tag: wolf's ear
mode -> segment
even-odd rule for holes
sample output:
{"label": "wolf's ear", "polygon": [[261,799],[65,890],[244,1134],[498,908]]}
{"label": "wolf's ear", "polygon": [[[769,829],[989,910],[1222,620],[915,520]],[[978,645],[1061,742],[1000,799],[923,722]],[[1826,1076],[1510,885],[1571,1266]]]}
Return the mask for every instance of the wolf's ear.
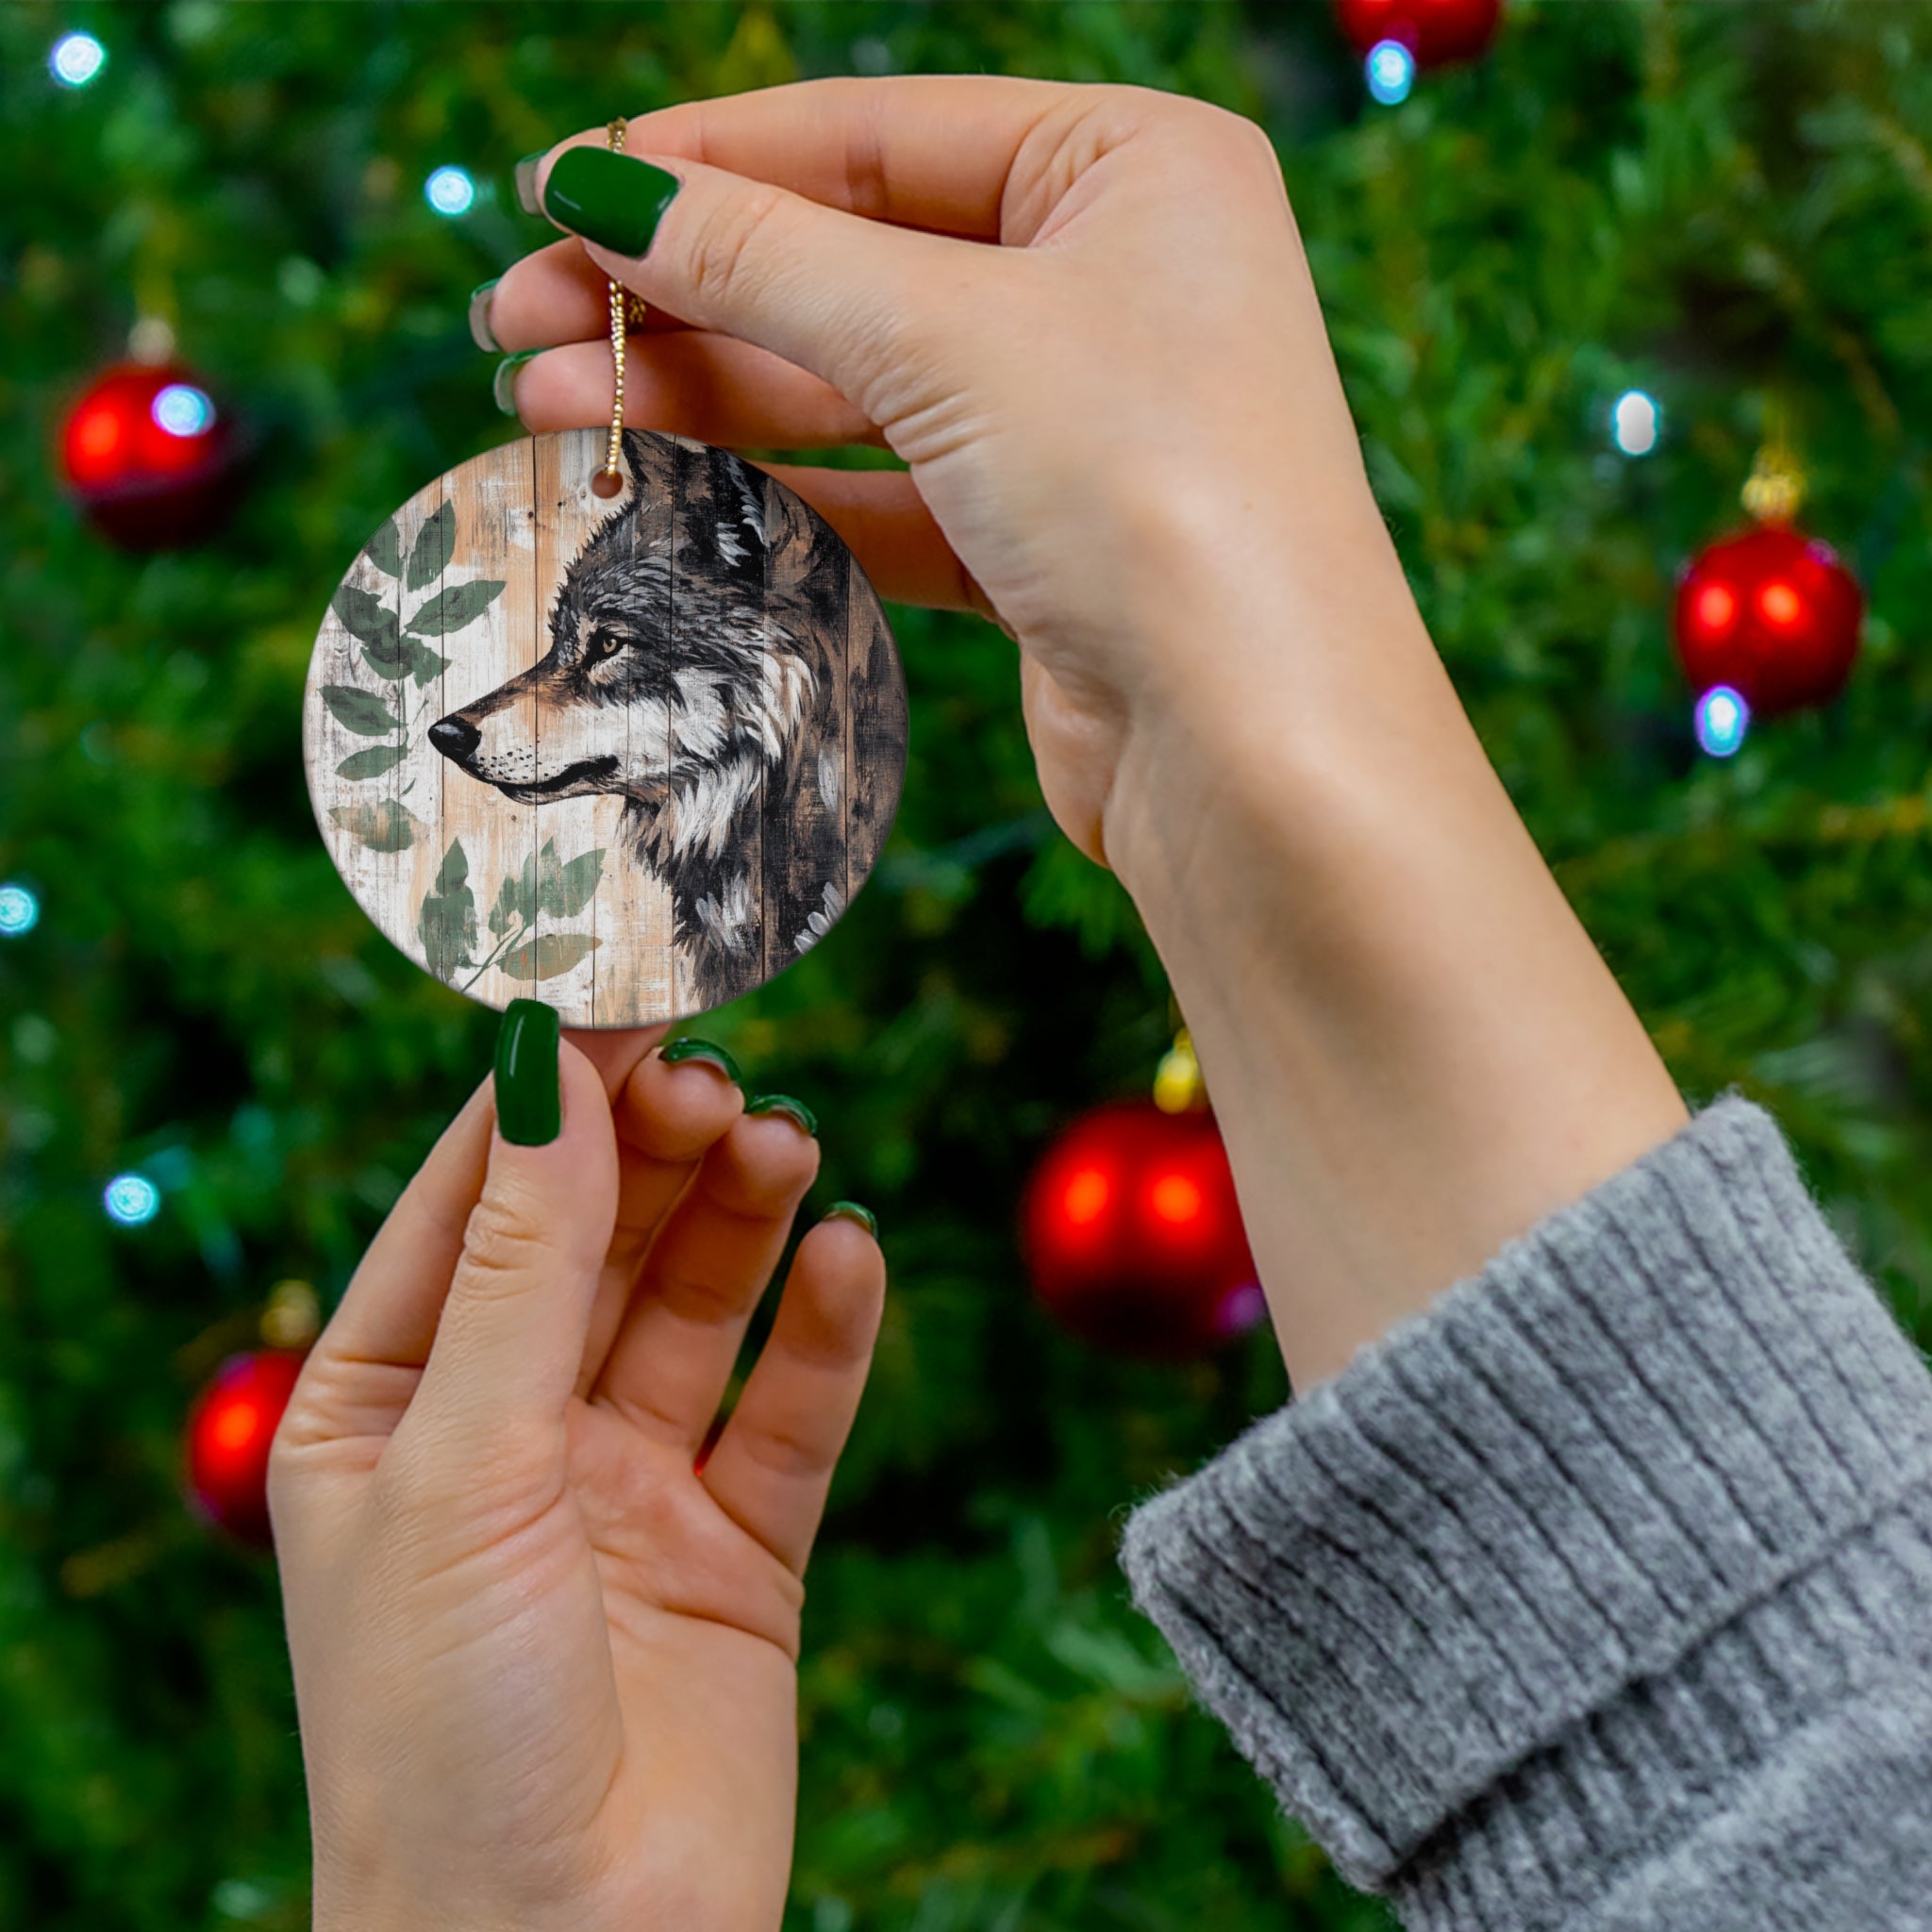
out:
{"label": "wolf's ear", "polygon": [[710,536],[720,564],[727,574],[759,584],[764,580],[768,541],[764,475],[729,452],[713,448],[706,452],[699,492],[709,497]]}
{"label": "wolf's ear", "polygon": [[675,445],[634,428],[625,428],[621,435],[623,453],[632,480],[634,503],[661,502],[668,498],[672,464],[675,458]]}

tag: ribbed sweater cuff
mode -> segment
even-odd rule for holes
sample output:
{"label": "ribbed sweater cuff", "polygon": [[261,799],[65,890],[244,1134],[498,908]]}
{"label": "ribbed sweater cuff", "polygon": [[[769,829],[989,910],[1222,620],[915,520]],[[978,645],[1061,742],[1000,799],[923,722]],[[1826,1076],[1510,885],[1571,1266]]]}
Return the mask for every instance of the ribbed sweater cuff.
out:
{"label": "ribbed sweater cuff", "polygon": [[[1836,1682],[1874,1633],[1834,1568],[1852,1542],[1911,1569],[1932,1559],[1911,1496],[1932,1474],[1932,1387],[1924,1365],[1817,1213],[1774,1123],[1757,1108],[1731,1098],[1573,1208],[1555,1215],[1321,1387],[1256,1426],[1204,1471],[1141,1507],[1128,1524],[1123,1557],[1137,1596],[1247,1755],[1358,1885],[1463,1885],[1457,1835],[1484,1834],[1490,1863],[1547,1874],[1620,1836],[1617,1821],[1657,1808],[1661,1782],[1711,1780],[1696,1764],[1770,1752],[1809,1702],[1767,1661],[1781,1646],[1814,1686]],[[1499,1896],[1492,1910],[1419,1912],[1433,1923],[1525,1924],[1540,1916],[1527,1896]]]}

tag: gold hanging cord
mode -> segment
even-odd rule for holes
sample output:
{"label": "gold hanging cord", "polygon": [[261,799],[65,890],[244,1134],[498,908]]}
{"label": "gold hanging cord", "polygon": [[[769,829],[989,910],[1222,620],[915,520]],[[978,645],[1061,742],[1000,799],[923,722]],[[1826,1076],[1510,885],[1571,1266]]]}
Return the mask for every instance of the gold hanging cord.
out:
{"label": "gold hanging cord", "polygon": [[[614,497],[624,490],[624,478],[620,463],[624,422],[627,327],[641,327],[647,311],[644,302],[613,279],[608,282],[609,326],[614,379],[613,406],[605,463],[592,480],[592,491],[601,498]],[[607,143],[613,152],[623,152],[627,133],[626,122],[619,117],[607,124]]]}

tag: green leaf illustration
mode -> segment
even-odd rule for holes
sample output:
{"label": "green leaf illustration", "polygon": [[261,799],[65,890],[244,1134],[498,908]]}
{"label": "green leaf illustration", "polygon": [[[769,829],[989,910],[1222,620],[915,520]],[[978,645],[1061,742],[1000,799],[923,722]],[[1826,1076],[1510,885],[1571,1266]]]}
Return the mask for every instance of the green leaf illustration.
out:
{"label": "green leaf illustration", "polygon": [[458,968],[470,965],[477,941],[475,901],[468,882],[468,860],[458,840],[453,841],[440,867],[434,885],[420,908],[418,926],[429,970],[447,982]]}
{"label": "green leaf illustration", "polygon": [[402,728],[402,720],[393,714],[377,694],[354,687],[340,685],[324,685],[321,694],[327,708],[346,729],[358,735],[371,737],[383,736]]}
{"label": "green leaf illustration", "polygon": [[553,841],[546,841],[539,858],[537,875],[537,903],[539,910],[568,919],[581,913],[590,903],[601,880],[604,848],[595,848],[562,865],[558,861]]}
{"label": "green leaf illustration", "polygon": [[513,875],[506,874],[502,881],[488,922],[490,932],[500,939],[507,935],[514,924],[519,923],[518,906],[519,892],[518,881]]}
{"label": "green leaf illustration", "polygon": [[410,666],[414,639],[392,637],[383,641],[364,641],[361,648],[364,660],[375,674],[387,681],[397,682],[407,675]]}
{"label": "green leaf illustration", "polygon": [[410,590],[420,590],[438,578],[447,566],[454,548],[455,529],[455,512],[453,504],[446,503],[422,525],[410,556],[406,582]]}
{"label": "green leaf illustration", "polygon": [[337,775],[358,781],[377,777],[391,770],[407,756],[407,748],[404,744],[390,743],[371,747],[349,756],[336,767]]}
{"label": "green leaf illustration", "polygon": [[528,924],[534,921],[538,903],[538,882],[540,871],[545,864],[555,862],[554,841],[546,841],[542,852],[532,852],[526,858],[517,879],[513,911],[521,922]]}
{"label": "green leaf illustration", "polygon": [[505,589],[504,581],[480,579],[448,587],[420,608],[408,621],[407,629],[422,636],[441,636],[462,628],[480,616]]}
{"label": "green leaf illustration", "polygon": [[600,945],[600,941],[592,936],[575,933],[546,933],[516,948],[502,962],[502,970],[511,978],[538,982],[570,972]]}
{"label": "green leaf illustration", "polygon": [[401,574],[400,536],[392,517],[372,538],[365,553],[372,564],[386,575],[394,577]]}
{"label": "green leaf illustration", "polygon": [[376,801],[334,807],[330,811],[331,820],[363,845],[377,852],[394,853],[413,845],[419,823],[394,799],[387,798]]}
{"label": "green leaf illustration", "polygon": [[346,582],[340,586],[331,601],[331,608],[343,625],[367,647],[394,650],[398,640],[398,622],[396,613],[371,592]]}
{"label": "green leaf illustration", "polygon": [[440,655],[415,638],[408,638],[404,641],[410,653],[408,668],[418,689],[422,689],[447,668],[452,660]]}
{"label": "green leaf illustration", "polygon": [[364,658],[378,676],[391,682],[401,682],[405,677],[413,676],[418,689],[424,688],[445,669],[451,661],[431,649],[418,638],[405,634],[391,647],[363,646]]}

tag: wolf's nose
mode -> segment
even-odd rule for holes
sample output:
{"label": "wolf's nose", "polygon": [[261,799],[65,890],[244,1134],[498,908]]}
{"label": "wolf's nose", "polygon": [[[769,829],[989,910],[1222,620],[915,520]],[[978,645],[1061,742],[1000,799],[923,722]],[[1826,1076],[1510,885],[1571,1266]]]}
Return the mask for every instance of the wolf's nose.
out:
{"label": "wolf's nose", "polygon": [[426,736],[442,756],[459,763],[465,761],[481,741],[477,727],[458,716],[450,716],[438,721],[430,726]]}

